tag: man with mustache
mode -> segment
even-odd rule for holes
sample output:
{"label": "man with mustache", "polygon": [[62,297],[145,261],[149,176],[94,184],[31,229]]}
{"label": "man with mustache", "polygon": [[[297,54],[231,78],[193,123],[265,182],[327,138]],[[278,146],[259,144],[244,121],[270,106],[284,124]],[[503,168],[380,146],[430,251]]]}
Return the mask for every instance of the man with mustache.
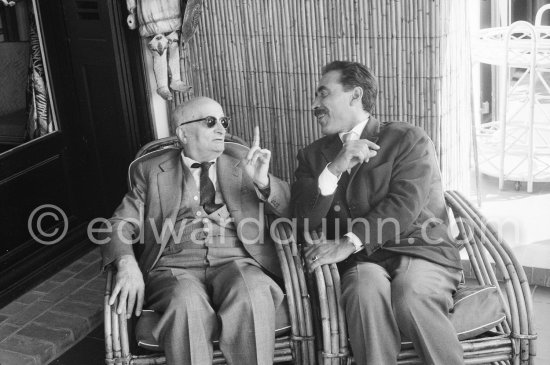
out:
{"label": "man with mustache", "polygon": [[453,305],[452,295],[456,290],[462,275],[459,255],[453,239],[447,233],[448,222],[440,174],[433,143],[422,129],[406,123],[377,121],[372,115],[378,91],[377,82],[372,72],[361,63],[336,61],[324,66],[312,109],[325,136],[298,152],[299,165],[295,173],[296,180],[292,187],[293,210],[302,229],[322,231],[326,242],[305,248],[305,258],[311,271],[323,264],[338,263],[342,282],[342,297],[353,354],[358,364],[381,365],[396,364],[401,340],[410,339],[424,364],[448,365],[463,364],[462,349],[448,315]]}
{"label": "man with mustache", "polygon": [[[183,148],[152,152],[137,161],[131,176],[133,187],[126,195],[110,220],[112,230],[103,231],[107,243],[102,246],[103,265],[115,264],[117,272],[109,304],[113,306],[118,297],[117,313],[134,313],[139,316],[144,302],[148,308],[162,314],[151,332],[165,352],[168,365],[190,364],[197,365],[212,364],[214,339],[219,339],[220,347],[228,364],[272,364],[274,351],[275,314],[283,299],[283,293],[272,277],[281,275],[274,244],[266,229],[262,231],[263,213],[288,216],[289,185],[268,173],[271,154],[269,150],[260,148],[259,131],[256,126],[253,146],[249,151],[243,146],[223,142],[230,120],[216,101],[205,97],[197,97],[177,107],[171,116],[174,129]],[[136,260],[134,249],[140,254]],[[139,243],[131,244],[137,238]]]}

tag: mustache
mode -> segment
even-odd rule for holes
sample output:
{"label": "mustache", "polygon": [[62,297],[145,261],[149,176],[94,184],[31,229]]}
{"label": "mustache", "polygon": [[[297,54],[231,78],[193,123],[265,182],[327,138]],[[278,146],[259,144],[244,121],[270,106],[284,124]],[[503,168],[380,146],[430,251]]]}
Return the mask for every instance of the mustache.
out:
{"label": "mustache", "polygon": [[314,112],[315,117],[318,117],[324,114],[328,114],[328,111],[324,108],[321,107],[314,109],[313,114]]}

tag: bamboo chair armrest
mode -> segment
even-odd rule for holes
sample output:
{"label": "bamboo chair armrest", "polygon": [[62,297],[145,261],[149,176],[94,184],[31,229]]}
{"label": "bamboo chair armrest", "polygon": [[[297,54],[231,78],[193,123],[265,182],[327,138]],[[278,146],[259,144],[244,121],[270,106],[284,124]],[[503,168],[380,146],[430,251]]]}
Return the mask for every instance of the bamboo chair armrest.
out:
{"label": "bamboo chair armrest", "polygon": [[[347,329],[341,299],[341,289],[339,272],[336,264],[326,264],[316,268],[313,274],[315,285],[313,290],[317,295],[317,313],[320,317],[321,327],[316,334],[323,342],[319,341],[318,363],[326,365],[337,365],[346,360],[349,356]],[[306,233],[306,240],[311,244],[320,244],[320,239],[316,232]]]}
{"label": "bamboo chair armrest", "polygon": [[116,269],[112,265],[107,268],[107,275],[104,299],[104,326],[105,348],[106,354],[105,358],[106,364],[122,363],[125,364],[130,360],[129,339],[128,328],[125,309],[119,315],[116,311],[118,300],[111,306],[109,304],[110,295],[114,284],[114,277],[116,273]]}
{"label": "bamboo chair armrest", "polygon": [[[530,357],[536,354],[535,343],[536,335],[534,327],[534,317],[531,293],[526,275],[522,266],[518,261],[511,248],[504,240],[500,234],[489,222],[476,207],[467,200],[463,195],[456,191],[446,191],[445,197],[447,204],[451,209],[455,217],[460,234],[460,238],[464,241],[473,271],[480,284],[490,284],[498,287],[506,309],[506,320],[502,325],[502,329],[516,344],[516,350],[520,355],[522,361],[528,361]],[[499,270],[502,275],[501,283],[498,282],[495,270]]]}
{"label": "bamboo chair armrest", "polygon": [[278,256],[281,268],[288,305],[291,324],[291,336],[297,364],[315,364],[315,359],[314,336],[311,303],[301,258],[292,229],[289,223],[275,220],[271,217],[268,217],[268,222],[274,237],[276,251]]}

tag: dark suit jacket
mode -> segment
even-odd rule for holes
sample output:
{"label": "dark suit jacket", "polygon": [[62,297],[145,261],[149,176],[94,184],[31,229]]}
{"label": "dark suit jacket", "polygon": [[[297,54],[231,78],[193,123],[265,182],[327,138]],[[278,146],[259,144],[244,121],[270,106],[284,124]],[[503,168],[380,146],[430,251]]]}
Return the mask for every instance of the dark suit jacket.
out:
{"label": "dark suit jacket", "polygon": [[[342,146],[338,135],[325,136],[298,152],[299,165],[295,173],[296,180],[292,187],[293,212],[302,228],[308,219],[307,229],[319,229],[323,218],[328,217],[333,221],[337,218],[345,222],[349,217],[355,220],[349,228],[365,243],[365,249],[353,257],[358,260],[373,260],[397,253],[420,257],[451,267],[461,268],[459,255],[453,239],[448,232],[448,217],[444,200],[440,173],[433,143],[422,129],[405,123],[395,122],[382,123],[372,117],[360,137],[378,143],[380,149],[377,155],[365,163],[352,169],[347,186],[341,187],[342,201],[335,201],[335,195],[321,196],[318,186],[318,178],[328,163],[334,160]],[[382,224],[383,220],[388,218],[394,221]],[[342,236],[349,230],[340,230]]]}
{"label": "dark suit jacket", "polygon": [[[138,263],[144,275],[152,269],[160,257],[170,237],[170,229],[163,230],[163,224],[169,220],[175,224],[177,213],[179,209],[184,186],[183,171],[183,164],[180,150],[170,149],[151,153],[140,159],[130,170],[132,187],[114,213],[113,217],[109,220],[113,228],[111,233],[107,232],[99,237],[109,242],[102,246],[103,266],[107,265],[123,255],[137,253],[139,257]],[[241,241],[250,243],[243,245],[248,252],[263,268],[280,277],[280,268],[273,241],[270,239],[268,226],[263,229],[255,222],[263,222],[265,212],[281,216],[289,216],[289,199],[290,193],[288,183],[270,175],[271,194],[262,208],[252,181],[243,170],[241,160],[246,154],[246,148],[232,143],[226,145],[226,151],[217,159],[217,177],[221,191],[229,212],[235,223]],[[129,245],[133,238],[139,242]]]}

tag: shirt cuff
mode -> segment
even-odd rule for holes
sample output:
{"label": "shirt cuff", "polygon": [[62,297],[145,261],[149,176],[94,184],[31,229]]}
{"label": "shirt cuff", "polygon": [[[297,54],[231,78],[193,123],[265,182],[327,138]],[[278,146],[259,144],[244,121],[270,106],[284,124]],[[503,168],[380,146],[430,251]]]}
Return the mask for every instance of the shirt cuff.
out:
{"label": "shirt cuff", "polygon": [[318,180],[318,184],[321,195],[326,196],[334,194],[335,190],[337,189],[337,185],[340,177],[333,174],[328,170],[328,164],[319,176]]}
{"label": "shirt cuff", "polygon": [[364,248],[364,246],[362,242],[353,232],[350,232],[344,235],[344,236],[349,238],[352,243],[356,248],[355,254]]}
{"label": "shirt cuff", "polygon": [[265,188],[260,188],[255,182],[254,185],[258,198],[262,201],[266,201],[269,197],[271,193],[271,191],[270,178],[268,183]]}

